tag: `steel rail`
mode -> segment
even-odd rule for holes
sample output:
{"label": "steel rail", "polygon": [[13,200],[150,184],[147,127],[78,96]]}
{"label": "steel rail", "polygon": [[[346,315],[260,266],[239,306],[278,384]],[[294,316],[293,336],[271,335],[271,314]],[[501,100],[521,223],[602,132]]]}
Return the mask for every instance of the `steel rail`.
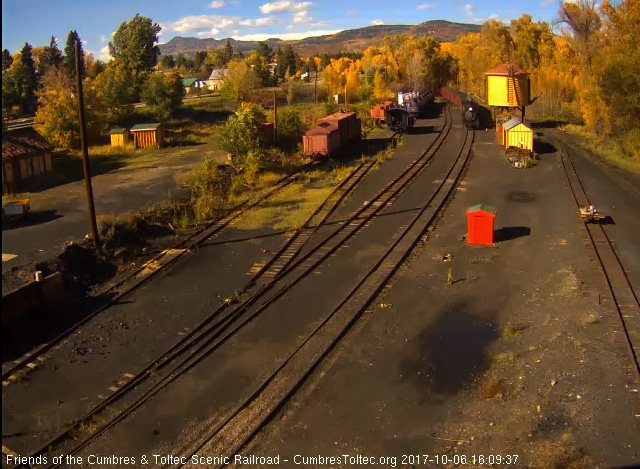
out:
{"label": "steel rail", "polygon": [[[186,352],[192,353],[153,387],[83,442],[67,454],[71,455],[76,453],[98,436],[119,422],[163,388],[187,371],[228,339],[286,291],[310,272],[320,263],[327,259],[331,254],[389,203],[405,187],[409,185],[430,162],[435,153],[445,140],[451,127],[451,118],[447,109],[445,125],[437,139],[400,175],[393,180],[362,208],[355,212],[349,219],[351,221],[359,219],[363,213],[367,213],[366,217],[337,245],[328,252],[324,252],[312,266],[306,268],[304,273],[299,276],[293,284],[288,285],[280,291],[247,320],[240,324],[211,347],[207,347],[217,336],[211,337],[195,351],[191,351],[192,347],[213,331],[219,334],[225,331],[239,317],[287,274],[291,272],[324,247],[326,243],[335,237],[343,230],[351,225],[345,222],[302,258],[282,271],[271,281],[259,289],[253,296],[242,303],[228,316],[204,329],[195,337],[193,333],[184,338],[164,355],[161,363],[155,363],[146,368],[122,388],[99,405],[100,409],[91,412],[72,424],[63,434],[56,437],[33,455],[44,454],[52,447],[58,444],[75,428],[82,422],[95,415],[109,404],[122,397],[122,391],[128,391],[148,376],[151,371],[161,369]],[[399,182],[403,183],[402,187],[397,187],[385,203],[377,204],[375,203]],[[197,329],[213,320],[212,316],[201,323]],[[347,190],[345,195],[351,191]]]}
{"label": "steel rail", "polygon": [[[637,374],[637,378],[640,379],[640,303],[622,262],[617,253],[603,225],[599,223],[595,224],[584,222],[588,238],[596,256],[606,286],[620,321],[624,334],[628,352],[633,363]],[[568,148],[564,142],[557,138],[565,150],[560,152],[561,162],[570,189],[577,207],[591,204],[586,190],[579,176]],[[622,303],[622,298],[625,298],[633,304]],[[626,309],[631,310],[631,314],[625,314]],[[564,162],[566,158],[571,168]],[[586,203],[581,204],[580,198]]]}
{"label": "steel rail", "polygon": [[[255,436],[275,415],[282,408],[349,331],[389,282],[436,219],[441,215],[466,168],[470,159],[473,140],[473,130],[467,130],[463,144],[454,162],[438,187],[391,246],[359,282],[344,298],[305,338],[268,378],[264,381],[238,406],[209,432],[195,447],[188,450],[187,460],[216,438],[211,454],[223,454],[232,457],[250,442]],[[299,376],[292,378],[293,383],[287,383],[286,367],[295,368],[294,359],[305,360],[298,357],[305,349],[339,313],[347,311],[348,302],[358,302],[362,303],[356,307],[355,313],[346,313],[346,322],[321,350],[312,350],[306,355],[313,358],[309,364],[300,364]],[[442,199],[427,217],[427,210],[449,181],[450,176],[457,166],[458,171]],[[268,396],[263,400],[269,400],[268,386],[284,388],[280,390],[283,395],[273,398],[271,403],[257,400],[264,394]],[[241,425],[233,422],[237,418],[245,422],[251,422],[249,428],[239,429]],[[366,288],[368,282],[374,284],[372,291],[361,293],[360,289]],[[233,442],[230,448],[224,448],[225,438]],[[383,277],[377,281],[369,281],[375,275]],[[395,253],[397,258],[392,262],[387,259]],[[399,249],[398,246],[403,242],[409,246]],[[230,435],[219,435],[227,428]],[[244,433],[239,442],[237,432]],[[250,416],[239,416],[245,410]],[[250,405],[256,409],[252,412],[259,415],[252,415]],[[216,467],[226,467],[225,463]],[[178,463],[177,468],[185,466]],[[365,297],[359,300],[358,295]],[[471,139],[467,147],[470,134]]]}
{"label": "steel rail", "polygon": [[110,284],[98,294],[96,298],[112,295],[92,312],[48,342],[29,352],[2,371],[2,381],[9,380],[12,375],[25,368],[35,360],[65,339],[96,316],[111,306],[117,301],[134,291],[145,282],[174,262],[183,255],[207,239],[218,234],[234,220],[238,218],[251,209],[259,205],[277,193],[290,185],[305,171],[321,163],[313,162],[305,165],[294,173],[286,176],[276,183],[273,188],[254,201],[246,200],[232,209],[230,214],[222,218],[206,224],[205,226],[181,240],[171,248],[166,249],[125,276],[114,283]]}

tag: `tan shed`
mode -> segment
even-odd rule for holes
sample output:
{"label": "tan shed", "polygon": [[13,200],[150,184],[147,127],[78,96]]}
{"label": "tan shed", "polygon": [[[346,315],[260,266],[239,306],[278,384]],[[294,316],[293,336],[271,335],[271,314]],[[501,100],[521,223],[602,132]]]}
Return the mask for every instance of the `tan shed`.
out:
{"label": "tan shed", "polygon": [[159,148],[163,146],[164,140],[164,126],[160,123],[151,123],[149,124],[138,124],[133,126],[130,130],[134,140],[136,148]]}
{"label": "tan shed", "polygon": [[114,128],[109,131],[112,147],[124,147],[129,143],[130,139],[130,133],[128,129],[124,128]]}
{"label": "tan shed", "polygon": [[533,153],[533,131],[519,119],[513,116],[510,120],[503,124],[502,128],[503,130],[503,144],[506,149],[513,148],[527,150]]}

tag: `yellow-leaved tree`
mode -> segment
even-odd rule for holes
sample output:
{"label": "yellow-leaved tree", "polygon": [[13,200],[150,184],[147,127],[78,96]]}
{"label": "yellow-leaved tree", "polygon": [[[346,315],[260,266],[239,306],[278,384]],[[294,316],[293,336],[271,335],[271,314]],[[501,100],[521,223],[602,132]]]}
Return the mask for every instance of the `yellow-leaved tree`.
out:
{"label": "yellow-leaved tree", "polygon": [[[58,148],[70,149],[79,147],[79,127],[77,94],[68,76],[58,68],[52,68],[43,76],[41,89],[37,92],[40,105],[36,113],[34,128],[50,142]],[[84,93],[85,115],[87,127],[87,134],[89,143],[95,142],[99,135],[102,123],[100,111],[101,107],[96,94],[95,88],[88,78],[83,83]]]}

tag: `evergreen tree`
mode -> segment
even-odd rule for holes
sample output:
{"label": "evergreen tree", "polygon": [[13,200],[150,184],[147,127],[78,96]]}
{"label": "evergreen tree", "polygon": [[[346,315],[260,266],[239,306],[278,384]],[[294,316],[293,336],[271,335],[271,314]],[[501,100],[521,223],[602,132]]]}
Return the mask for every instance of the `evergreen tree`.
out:
{"label": "evergreen tree", "polygon": [[11,65],[13,61],[13,59],[10,52],[6,49],[5,48],[2,52],[2,71],[4,71],[8,69]]}
{"label": "evergreen tree", "polygon": [[52,35],[50,45],[44,47],[44,52],[41,60],[40,67],[38,71],[41,76],[45,74],[48,70],[54,67],[60,68],[64,61],[62,53],[58,47],[57,40]]}
{"label": "evergreen tree", "polygon": [[66,44],[64,50],[64,57],[63,68],[67,75],[69,76],[73,83],[75,83],[76,71],[75,46],[76,40],[80,46],[79,50],[80,54],[80,65],[83,77],[85,74],[85,70],[84,57],[82,43],[78,34],[74,29],[68,33]]}
{"label": "evergreen tree", "polygon": [[285,74],[286,69],[285,68],[285,62],[284,55],[283,51],[281,47],[278,47],[276,54],[277,67],[276,70],[276,77],[279,78],[283,78]]}
{"label": "evergreen tree", "polygon": [[34,61],[32,54],[32,46],[27,43],[26,42],[21,51],[21,68],[20,79],[22,83],[22,97],[23,111],[26,111],[35,97],[35,91],[37,82],[36,79],[36,73]]}
{"label": "evergreen tree", "polygon": [[227,42],[223,51],[223,59],[225,64],[229,62],[233,57],[233,48],[229,39]]}

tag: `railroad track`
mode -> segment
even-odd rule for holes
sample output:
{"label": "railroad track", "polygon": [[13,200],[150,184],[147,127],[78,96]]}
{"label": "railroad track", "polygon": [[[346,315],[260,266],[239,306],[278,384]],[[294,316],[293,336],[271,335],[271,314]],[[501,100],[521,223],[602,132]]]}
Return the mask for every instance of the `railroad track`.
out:
{"label": "railroad track", "polygon": [[171,248],[166,249],[122,278],[108,285],[95,296],[99,298],[104,297],[105,301],[87,316],[66,330],[49,342],[41,345],[34,350],[15,360],[8,366],[3,365],[2,374],[3,387],[9,384],[11,380],[18,378],[18,373],[24,370],[36,369],[42,360],[45,353],[63,341],[82,326],[126,295],[130,294],[152,277],[208,239],[218,236],[232,221],[237,219],[249,210],[261,204],[296,181],[302,173],[322,163],[312,162],[304,166],[295,172],[277,181],[270,190],[255,200],[247,200],[232,209],[229,214],[222,218],[207,224],[203,227],[180,241]]}
{"label": "railroad track", "polygon": [[[304,245],[298,241],[309,237],[333,212],[341,200],[349,194],[375,163],[370,161],[358,166],[347,179],[327,199],[335,202],[322,205],[280,250],[273,258],[271,266],[263,266],[262,273],[273,267],[277,271],[270,280],[265,280],[259,271],[248,283],[247,288],[252,285],[259,286],[257,291],[232,309],[229,305],[223,305],[159,358],[97,406],[32,455],[45,454],[55,449],[56,454],[76,454],[98,437],[124,419],[161,390],[192,368],[231,337],[323,262],[410,185],[431,160],[447,137],[451,126],[451,117],[447,110],[445,124],[437,139],[404,171],[310,251],[293,263],[293,258]],[[110,415],[110,420],[90,435],[82,434],[83,425],[106,412]],[[275,265],[275,261],[286,253],[293,255],[282,265]],[[126,395],[129,403],[116,408],[115,404]],[[254,311],[249,310],[261,300],[265,301]],[[81,440],[75,447],[68,449],[68,444]],[[153,376],[155,383],[147,378]],[[280,289],[274,288],[284,283]]]}
{"label": "railroad track", "polygon": [[[637,295],[604,225],[600,223],[585,223],[587,237],[595,253],[595,257],[603,274],[604,280],[612,302],[612,306],[616,311],[620,320],[628,351],[640,380],[640,305]],[[555,142],[560,142],[562,147],[560,151],[562,165],[575,202],[577,207],[592,205],[588,195],[575,167],[568,145],[558,137]]]}
{"label": "railroad track", "polygon": [[[368,309],[442,212],[448,203],[470,160],[474,133],[467,129],[464,142],[452,166],[437,188],[396,240],[362,279],[345,297],[296,348],[267,379],[262,382],[246,399],[198,440],[178,455],[188,461],[194,455],[200,453],[229,456],[232,460],[283,407],[320,364],[331,352],[365,312],[373,312]],[[187,464],[180,463],[172,467],[181,468]],[[215,467],[226,467],[226,463]]]}

